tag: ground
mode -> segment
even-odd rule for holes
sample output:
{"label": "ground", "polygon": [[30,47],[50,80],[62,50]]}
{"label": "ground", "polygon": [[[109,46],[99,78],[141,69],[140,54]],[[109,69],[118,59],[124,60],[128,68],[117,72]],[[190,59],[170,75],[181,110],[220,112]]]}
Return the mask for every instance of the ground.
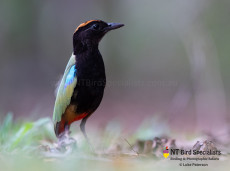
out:
{"label": "ground", "polygon": [[[186,170],[190,169],[203,170],[226,170],[230,167],[229,158],[229,140],[224,143],[215,138],[210,135],[191,135],[183,139],[173,134],[167,135],[167,129],[162,127],[157,126],[157,129],[165,130],[165,134],[159,131],[161,135],[155,136],[155,134],[151,134],[152,126],[145,123],[138,128],[135,133],[129,135],[122,133],[122,130],[116,122],[109,123],[104,129],[96,130],[90,134],[91,143],[94,147],[94,152],[89,146],[82,135],[79,131],[73,132],[65,137],[60,143],[55,136],[53,130],[53,124],[50,118],[42,118],[35,122],[13,121],[13,115],[9,113],[1,123],[0,130],[0,171],[23,170],[74,170],[98,170],[102,171],[113,170],[143,170]],[[163,157],[163,151],[167,145],[170,149],[210,151],[220,151],[221,155],[181,155],[173,156],[171,153],[167,159]],[[187,158],[183,161],[180,161],[179,158]],[[196,164],[203,164],[203,166],[199,166]]]}

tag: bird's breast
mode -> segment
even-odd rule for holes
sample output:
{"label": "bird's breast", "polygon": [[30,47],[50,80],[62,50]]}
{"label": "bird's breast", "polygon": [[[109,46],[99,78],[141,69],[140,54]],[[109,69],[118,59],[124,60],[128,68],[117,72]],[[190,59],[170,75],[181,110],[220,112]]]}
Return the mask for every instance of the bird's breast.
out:
{"label": "bird's breast", "polygon": [[102,99],[106,82],[105,71],[104,64],[102,58],[98,58],[97,60],[90,60],[78,61],[77,64],[77,84],[74,90],[74,93],[71,99],[71,104],[73,104],[77,106],[76,111],[77,115],[84,113],[88,113],[90,114],[95,111],[100,104],[100,103]]}

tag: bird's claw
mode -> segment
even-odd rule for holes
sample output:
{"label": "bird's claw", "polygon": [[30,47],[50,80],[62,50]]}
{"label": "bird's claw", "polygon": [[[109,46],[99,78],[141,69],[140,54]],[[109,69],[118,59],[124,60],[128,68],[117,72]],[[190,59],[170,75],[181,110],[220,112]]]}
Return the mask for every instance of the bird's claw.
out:
{"label": "bird's claw", "polygon": [[59,135],[58,140],[58,144],[57,149],[61,152],[73,151],[73,148],[74,150],[77,146],[77,143],[75,139],[69,136],[70,132],[71,131],[64,131],[63,133]]}

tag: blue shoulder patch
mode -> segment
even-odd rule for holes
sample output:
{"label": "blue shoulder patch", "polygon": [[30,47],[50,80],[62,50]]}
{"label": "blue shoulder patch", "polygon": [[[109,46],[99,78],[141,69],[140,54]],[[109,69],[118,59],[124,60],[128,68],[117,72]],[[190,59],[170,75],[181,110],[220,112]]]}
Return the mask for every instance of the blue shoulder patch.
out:
{"label": "blue shoulder patch", "polygon": [[74,78],[76,75],[76,69],[74,64],[70,69],[68,75],[67,75],[64,88],[65,88],[72,83],[73,83],[74,79]]}

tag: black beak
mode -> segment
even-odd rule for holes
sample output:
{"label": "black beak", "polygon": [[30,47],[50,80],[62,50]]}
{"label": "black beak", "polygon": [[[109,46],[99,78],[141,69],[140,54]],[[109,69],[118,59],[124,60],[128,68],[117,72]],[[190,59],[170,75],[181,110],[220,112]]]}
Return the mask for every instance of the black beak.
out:
{"label": "black beak", "polygon": [[106,33],[107,32],[111,30],[117,29],[124,26],[124,24],[116,23],[108,23],[108,27],[105,28]]}

